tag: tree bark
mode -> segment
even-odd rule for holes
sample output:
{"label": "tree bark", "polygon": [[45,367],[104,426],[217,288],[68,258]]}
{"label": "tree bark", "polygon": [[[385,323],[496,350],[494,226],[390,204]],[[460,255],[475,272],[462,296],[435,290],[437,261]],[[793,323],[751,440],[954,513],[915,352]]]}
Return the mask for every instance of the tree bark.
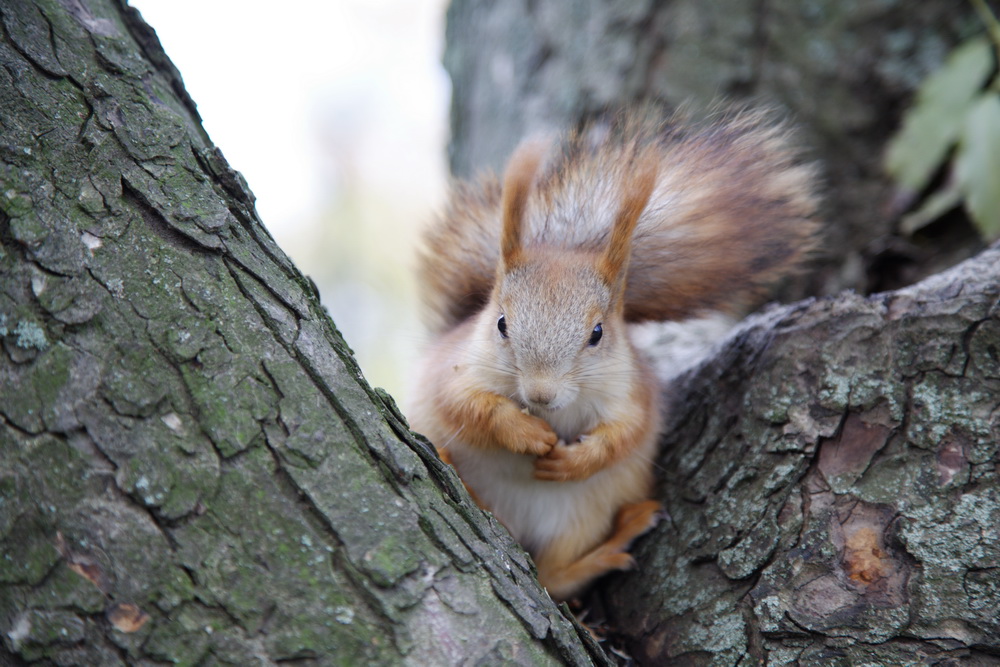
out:
{"label": "tree bark", "polygon": [[178,74],[137,12],[113,0],[1,0],[0,10],[0,325],[0,663],[99,664],[446,664],[450,663],[589,664],[606,660],[594,641],[555,606],[534,580],[529,559],[495,522],[478,511],[429,446],[409,433],[390,397],[369,388],[308,280],[296,270],[260,224],[247,186],[209,141]]}
{"label": "tree bark", "polygon": [[635,551],[642,572],[606,582],[605,608],[639,663],[707,665],[757,664],[1000,665],[1000,420],[1000,247],[994,247],[949,271],[902,290],[865,297],[850,295],[774,308],[745,321],[706,365],[674,382],[659,492],[671,518]]}

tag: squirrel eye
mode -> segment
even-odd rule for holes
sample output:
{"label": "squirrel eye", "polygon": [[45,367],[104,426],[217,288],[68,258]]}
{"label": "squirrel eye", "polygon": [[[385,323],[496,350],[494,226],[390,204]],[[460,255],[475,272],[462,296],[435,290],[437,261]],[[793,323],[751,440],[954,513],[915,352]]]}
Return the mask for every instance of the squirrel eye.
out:
{"label": "squirrel eye", "polygon": [[588,346],[595,346],[601,340],[603,333],[602,325],[599,322],[594,328],[588,342]]}
{"label": "squirrel eye", "polygon": [[502,338],[507,338],[507,328],[504,314],[501,314],[497,322],[497,327],[500,333]]}

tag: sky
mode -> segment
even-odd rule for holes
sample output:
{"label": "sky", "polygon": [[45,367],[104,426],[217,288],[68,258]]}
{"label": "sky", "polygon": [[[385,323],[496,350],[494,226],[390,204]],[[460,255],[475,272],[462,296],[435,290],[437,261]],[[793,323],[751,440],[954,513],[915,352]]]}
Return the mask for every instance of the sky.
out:
{"label": "sky", "polygon": [[443,45],[445,0],[304,0],[277,8],[273,3],[227,0],[129,0],[156,32],[197,105],[206,130],[232,166],[244,175],[257,199],[257,210],[268,230],[297,266],[317,282],[325,305],[357,355],[367,379],[405,401],[410,367],[422,340],[412,284],[412,259],[418,231],[442,205],[446,181],[445,149],[449,82],[440,62]]}

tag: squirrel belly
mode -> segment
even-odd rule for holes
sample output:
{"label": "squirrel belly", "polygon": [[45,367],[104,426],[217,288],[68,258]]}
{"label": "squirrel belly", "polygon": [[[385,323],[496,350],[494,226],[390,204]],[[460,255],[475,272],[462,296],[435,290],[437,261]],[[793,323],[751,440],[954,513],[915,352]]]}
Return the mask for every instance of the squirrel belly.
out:
{"label": "squirrel belly", "polygon": [[646,500],[651,492],[652,476],[647,460],[654,455],[655,437],[648,444],[646,456],[642,459],[625,460],[599,471],[586,480],[561,482],[542,481],[534,478],[533,456],[498,450],[482,452],[456,440],[449,448],[451,459],[462,480],[475,491],[480,502],[510,531],[512,535],[533,557],[540,568],[547,548],[557,543],[566,553],[565,559],[570,562],[577,560],[610,535],[615,512],[608,509]]}

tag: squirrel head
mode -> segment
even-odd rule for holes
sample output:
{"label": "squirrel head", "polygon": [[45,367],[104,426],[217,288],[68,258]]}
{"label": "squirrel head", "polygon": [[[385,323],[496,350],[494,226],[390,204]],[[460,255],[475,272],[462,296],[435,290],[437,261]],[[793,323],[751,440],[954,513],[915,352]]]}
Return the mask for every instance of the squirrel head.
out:
{"label": "squirrel head", "polygon": [[516,377],[516,392],[522,404],[535,411],[556,411],[572,404],[590,385],[603,394],[617,375],[627,382],[622,366],[632,358],[623,319],[624,297],[633,232],[656,184],[656,162],[649,156],[638,155],[622,186],[622,199],[605,247],[596,251],[572,250],[558,247],[525,245],[525,218],[536,175],[547,148],[542,143],[525,143],[516,150],[505,173],[502,196],[502,225],[500,263],[487,317],[496,317],[493,335],[504,364]]}

